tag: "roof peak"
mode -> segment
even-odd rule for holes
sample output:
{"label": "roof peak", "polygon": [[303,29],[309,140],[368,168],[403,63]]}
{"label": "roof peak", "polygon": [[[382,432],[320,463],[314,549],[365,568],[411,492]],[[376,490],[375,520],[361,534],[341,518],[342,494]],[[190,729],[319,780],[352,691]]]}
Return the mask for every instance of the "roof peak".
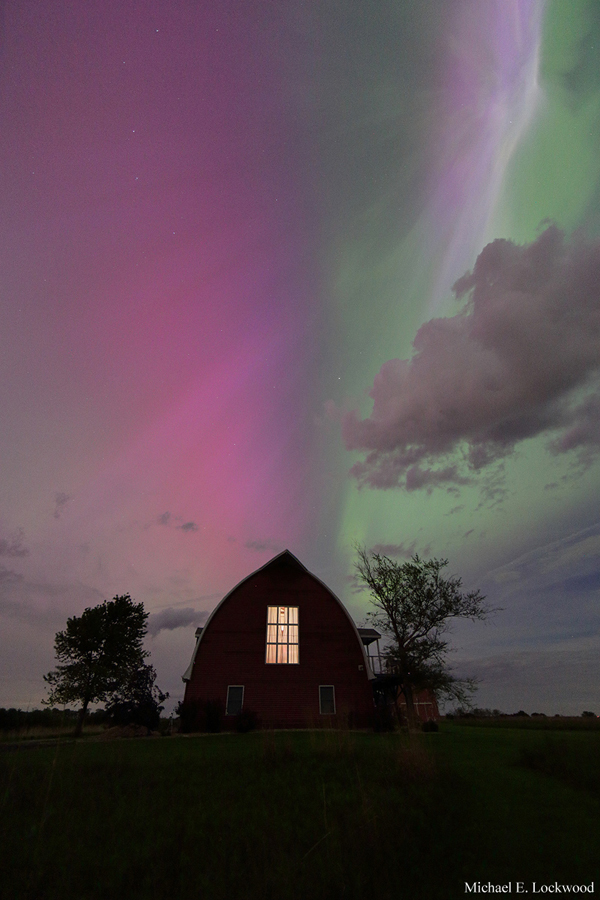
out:
{"label": "roof peak", "polygon": [[274,564],[283,563],[290,564],[300,569],[301,571],[308,572],[308,570],[294,554],[286,548],[271,559],[256,571],[261,571]]}

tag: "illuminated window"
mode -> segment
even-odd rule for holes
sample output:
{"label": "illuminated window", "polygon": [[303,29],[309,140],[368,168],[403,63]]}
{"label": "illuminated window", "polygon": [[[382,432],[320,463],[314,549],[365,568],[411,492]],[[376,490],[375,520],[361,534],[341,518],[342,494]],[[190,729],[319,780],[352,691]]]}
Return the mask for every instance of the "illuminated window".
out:
{"label": "illuminated window", "polygon": [[335,697],[334,686],[330,685],[321,685],[319,688],[319,700],[320,714],[325,715],[335,715]]}
{"label": "illuminated window", "polygon": [[286,607],[268,606],[267,625],[266,664],[299,664],[298,616],[299,607]]}
{"label": "illuminated window", "polygon": [[227,692],[226,715],[237,715],[242,711],[243,702],[244,686],[238,686],[232,685],[228,687]]}

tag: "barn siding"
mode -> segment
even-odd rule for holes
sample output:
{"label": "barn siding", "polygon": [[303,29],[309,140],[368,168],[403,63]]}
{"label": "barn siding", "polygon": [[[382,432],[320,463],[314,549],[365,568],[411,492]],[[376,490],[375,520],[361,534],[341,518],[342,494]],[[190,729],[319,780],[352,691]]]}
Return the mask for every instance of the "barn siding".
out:
{"label": "barn siding", "polygon": [[[439,719],[439,711],[436,696],[431,690],[423,690],[415,694],[414,702],[415,710],[418,719],[423,722]],[[398,705],[401,713],[406,719],[407,713],[407,706],[404,697],[400,694]]]}
{"label": "barn siding", "polygon": [[[331,721],[367,727],[372,719],[374,704],[368,669],[360,639],[350,618],[335,596],[286,551],[236,587],[215,611],[203,631],[190,679],[186,687],[185,702],[216,700],[225,704],[228,685],[244,685],[244,708],[255,711],[263,727],[300,727],[315,726]],[[299,665],[265,664],[267,609],[268,605],[295,606],[299,607]],[[327,718],[319,713],[319,686],[324,684],[335,686],[336,714]],[[232,719],[225,717],[225,727],[233,727]]]}

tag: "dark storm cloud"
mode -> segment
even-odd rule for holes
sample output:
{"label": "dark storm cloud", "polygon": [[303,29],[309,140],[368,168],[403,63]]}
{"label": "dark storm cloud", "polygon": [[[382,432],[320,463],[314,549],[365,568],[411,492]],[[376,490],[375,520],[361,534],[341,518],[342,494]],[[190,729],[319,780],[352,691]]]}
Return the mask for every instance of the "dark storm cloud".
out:
{"label": "dark storm cloud", "polygon": [[182,627],[197,625],[205,621],[208,616],[207,611],[198,611],[192,608],[175,609],[170,607],[150,616],[148,622],[148,632],[152,637],[156,637],[161,631],[166,630],[170,631]]}
{"label": "dark storm cloud", "polygon": [[363,484],[377,488],[401,487],[411,490],[469,483],[483,470],[509,456],[520,442],[543,435],[548,437],[548,450],[553,454],[574,453],[577,462],[584,465],[596,457],[600,448],[600,242],[588,242],[577,235],[569,240],[554,226],[548,227],[533,244],[518,246],[508,240],[497,240],[485,247],[473,268],[453,286],[457,299],[466,301],[462,312],[450,318],[431,320],[420,328],[414,341],[414,354],[410,360],[391,360],[383,365],[369,394],[375,403],[371,415],[362,421],[355,411],[344,417],[343,430],[347,448],[367,452],[366,458],[354,466],[351,473]]}
{"label": "dark storm cloud", "polygon": [[28,548],[24,546],[23,540],[24,538],[24,533],[23,529],[20,529],[9,537],[0,539],[0,556],[11,557],[15,558],[27,556],[29,552]]}

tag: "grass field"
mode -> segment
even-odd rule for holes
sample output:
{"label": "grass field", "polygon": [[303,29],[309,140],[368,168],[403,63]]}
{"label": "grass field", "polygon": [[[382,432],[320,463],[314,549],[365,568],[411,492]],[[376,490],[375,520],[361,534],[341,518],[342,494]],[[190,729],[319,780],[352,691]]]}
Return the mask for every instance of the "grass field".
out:
{"label": "grass field", "polygon": [[439,733],[413,736],[338,732],[291,732],[218,735],[107,742],[84,741],[0,752],[0,877],[5,897],[17,898],[229,898],[378,898],[445,898],[464,896],[466,882],[516,883],[598,884],[598,848],[600,844],[600,800],[596,771],[600,741],[599,731],[559,732],[498,728],[470,728],[444,723]]}
{"label": "grass field", "polygon": [[[52,738],[70,739],[73,735],[74,729],[73,725],[67,726],[49,728],[41,726],[35,726],[12,730],[0,730],[0,743],[9,743],[45,740]],[[100,735],[104,730],[104,727],[100,725],[89,725],[84,728],[84,736]]]}

